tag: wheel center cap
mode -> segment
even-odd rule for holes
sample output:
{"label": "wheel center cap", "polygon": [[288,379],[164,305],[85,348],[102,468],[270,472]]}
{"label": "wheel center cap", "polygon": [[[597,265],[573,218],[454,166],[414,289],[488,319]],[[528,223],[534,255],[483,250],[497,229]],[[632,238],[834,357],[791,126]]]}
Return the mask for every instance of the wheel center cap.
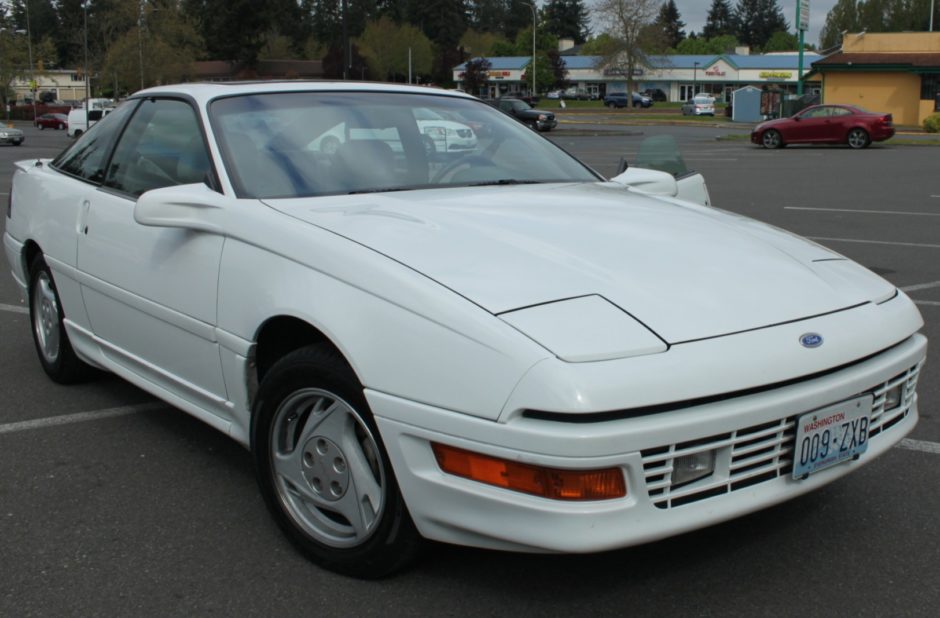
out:
{"label": "wheel center cap", "polygon": [[327,501],[337,501],[345,495],[349,485],[349,473],[346,458],[341,449],[336,443],[322,436],[313,436],[303,445],[302,464],[302,472],[313,491]]}

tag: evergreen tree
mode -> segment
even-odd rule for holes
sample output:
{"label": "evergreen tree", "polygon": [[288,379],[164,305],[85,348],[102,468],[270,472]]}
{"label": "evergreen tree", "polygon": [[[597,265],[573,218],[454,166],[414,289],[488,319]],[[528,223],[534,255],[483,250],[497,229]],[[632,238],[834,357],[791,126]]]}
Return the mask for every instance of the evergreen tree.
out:
{"label": "evergreen tree", "polygon": [[707,19],[702,32],[702,38],[709,39],[725,35],[734,35],[736,30],[733,12],[728,0],[713,0],[712,5],[707,15]]}
{"label": "evergreen tree", "polygon": [[589,37],[589,16],[582,0],[549,0],[542,10],[542,27],[558,38],[569,38],[574,40],[576,44],[582,44]]}
{"label": "evergreen tree", "polygon": [[827,15],[825,23],[820,34],[820,44],[823,49],[832,48],[842,43],[842,32],[859,32],[859,23],[858,0],[838,0]]}
{"label": "evergreen tree", "polygon": [[778,0],[738,0],[734,13],[736,28],[736,37],[742,43],[750,46],[755,49],[761,49],[776,31],[789,31],[789,26],[777,1]]}
{"label": "evergreen tree", "polygon": [[667,0],[663,4],[653,25],[654,31],[654,35],[660,42],[662,49],[675,49],[686,36],[684,29],[685,23],[681,21],[679,12],[674,1],[675,0]]}
{"label": "evergreen tree", "polygon": [[530,4],[524,0],[506,0],[506,9],[503,28],[504,35],[511,40],[514,40],[519,31],[531,26],[533,22],[532,10]]}
{"label": "evergreen tree", "polygon": [[469,22],[470,27],[479,32],[484,32],[503,33],[508,14],[508,0],[472,0],[469,4],[468,10]]}
{"label": "evergreen tree", "polygon": [[432,73],[433,79],[438,83],[448,83],[452,81],[452,68],[463,60],[459,47],[459,41],[467,28],[465,20],[467,15],[464,0],[424,0],[410,4],[409,21],[423,31],[436,47],[436,58]]}

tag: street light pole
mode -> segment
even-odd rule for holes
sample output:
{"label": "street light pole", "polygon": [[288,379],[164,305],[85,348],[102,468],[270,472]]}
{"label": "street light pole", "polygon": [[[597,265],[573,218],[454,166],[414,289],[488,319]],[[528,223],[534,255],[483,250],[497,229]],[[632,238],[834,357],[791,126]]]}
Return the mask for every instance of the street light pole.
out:
{"label": "street light pole", "polygon": [[85,110],[86,131],[88,127],[87,123],[88,121],[90,90],[90,76],[88,64],[88,29],[87,10],[88,0],[83,0],[84,28],[84,69],[85,91],[85,100],[84,104]]}
{"label": "street light pole", "polygon": [[38,90],[36,83],[31,44],[31,34],[29,12],[29,0],[25,0],[24,4],[25,6],[27,33],[28,55],[30,74],[29,90],[31,91],[32,95],[33,120],[35,121],[36,115],[36,98]]}
{"label": "street light pole", "polygon": [[536,86],[536,38],[537,16],[536,7],[534,2],[527,2],[531,8],[533,17],[532,52],[532,97],[536,96],[537,89]]}
{"label": "street light pole", "polygon": [[144,72],[142,48],[143,9],[143,0],[139,0],[138,7],[138,42],[139,62],[140,84],[140,89],[144,90]]}
{"label": "street light pole", "polygon": [[697,61],[693,63],[693,87],[692,98],[694,98],[697,93],[697,67],[701,64]]}

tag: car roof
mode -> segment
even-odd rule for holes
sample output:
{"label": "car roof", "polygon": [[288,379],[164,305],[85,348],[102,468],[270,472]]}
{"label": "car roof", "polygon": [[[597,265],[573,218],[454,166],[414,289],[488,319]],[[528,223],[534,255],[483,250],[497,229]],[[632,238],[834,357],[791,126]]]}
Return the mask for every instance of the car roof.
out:
{"label": "car roof", "polygon": [[297,92],[328,91],[401,93],[420,94],[469,99],[476,98],[462,92],[442,89],[434,87],[404,85],[369,82],[302,80],[286,80],[282,81],[252,81],[174,84],[145,89],[134,94],[131,98],[138,98],[159,95],[183,95],[191,97],[202,105],[216,98],[249,94]]}

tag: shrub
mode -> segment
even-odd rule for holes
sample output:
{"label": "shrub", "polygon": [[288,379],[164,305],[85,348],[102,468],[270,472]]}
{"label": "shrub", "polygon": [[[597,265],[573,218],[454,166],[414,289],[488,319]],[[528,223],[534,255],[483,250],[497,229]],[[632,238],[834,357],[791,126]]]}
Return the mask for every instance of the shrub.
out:
{"label": "shrub", "polygon": [[936,133],[940,132],[940,113],[935,113],[925,118],[923,125],[926,132],[931,133]]}

